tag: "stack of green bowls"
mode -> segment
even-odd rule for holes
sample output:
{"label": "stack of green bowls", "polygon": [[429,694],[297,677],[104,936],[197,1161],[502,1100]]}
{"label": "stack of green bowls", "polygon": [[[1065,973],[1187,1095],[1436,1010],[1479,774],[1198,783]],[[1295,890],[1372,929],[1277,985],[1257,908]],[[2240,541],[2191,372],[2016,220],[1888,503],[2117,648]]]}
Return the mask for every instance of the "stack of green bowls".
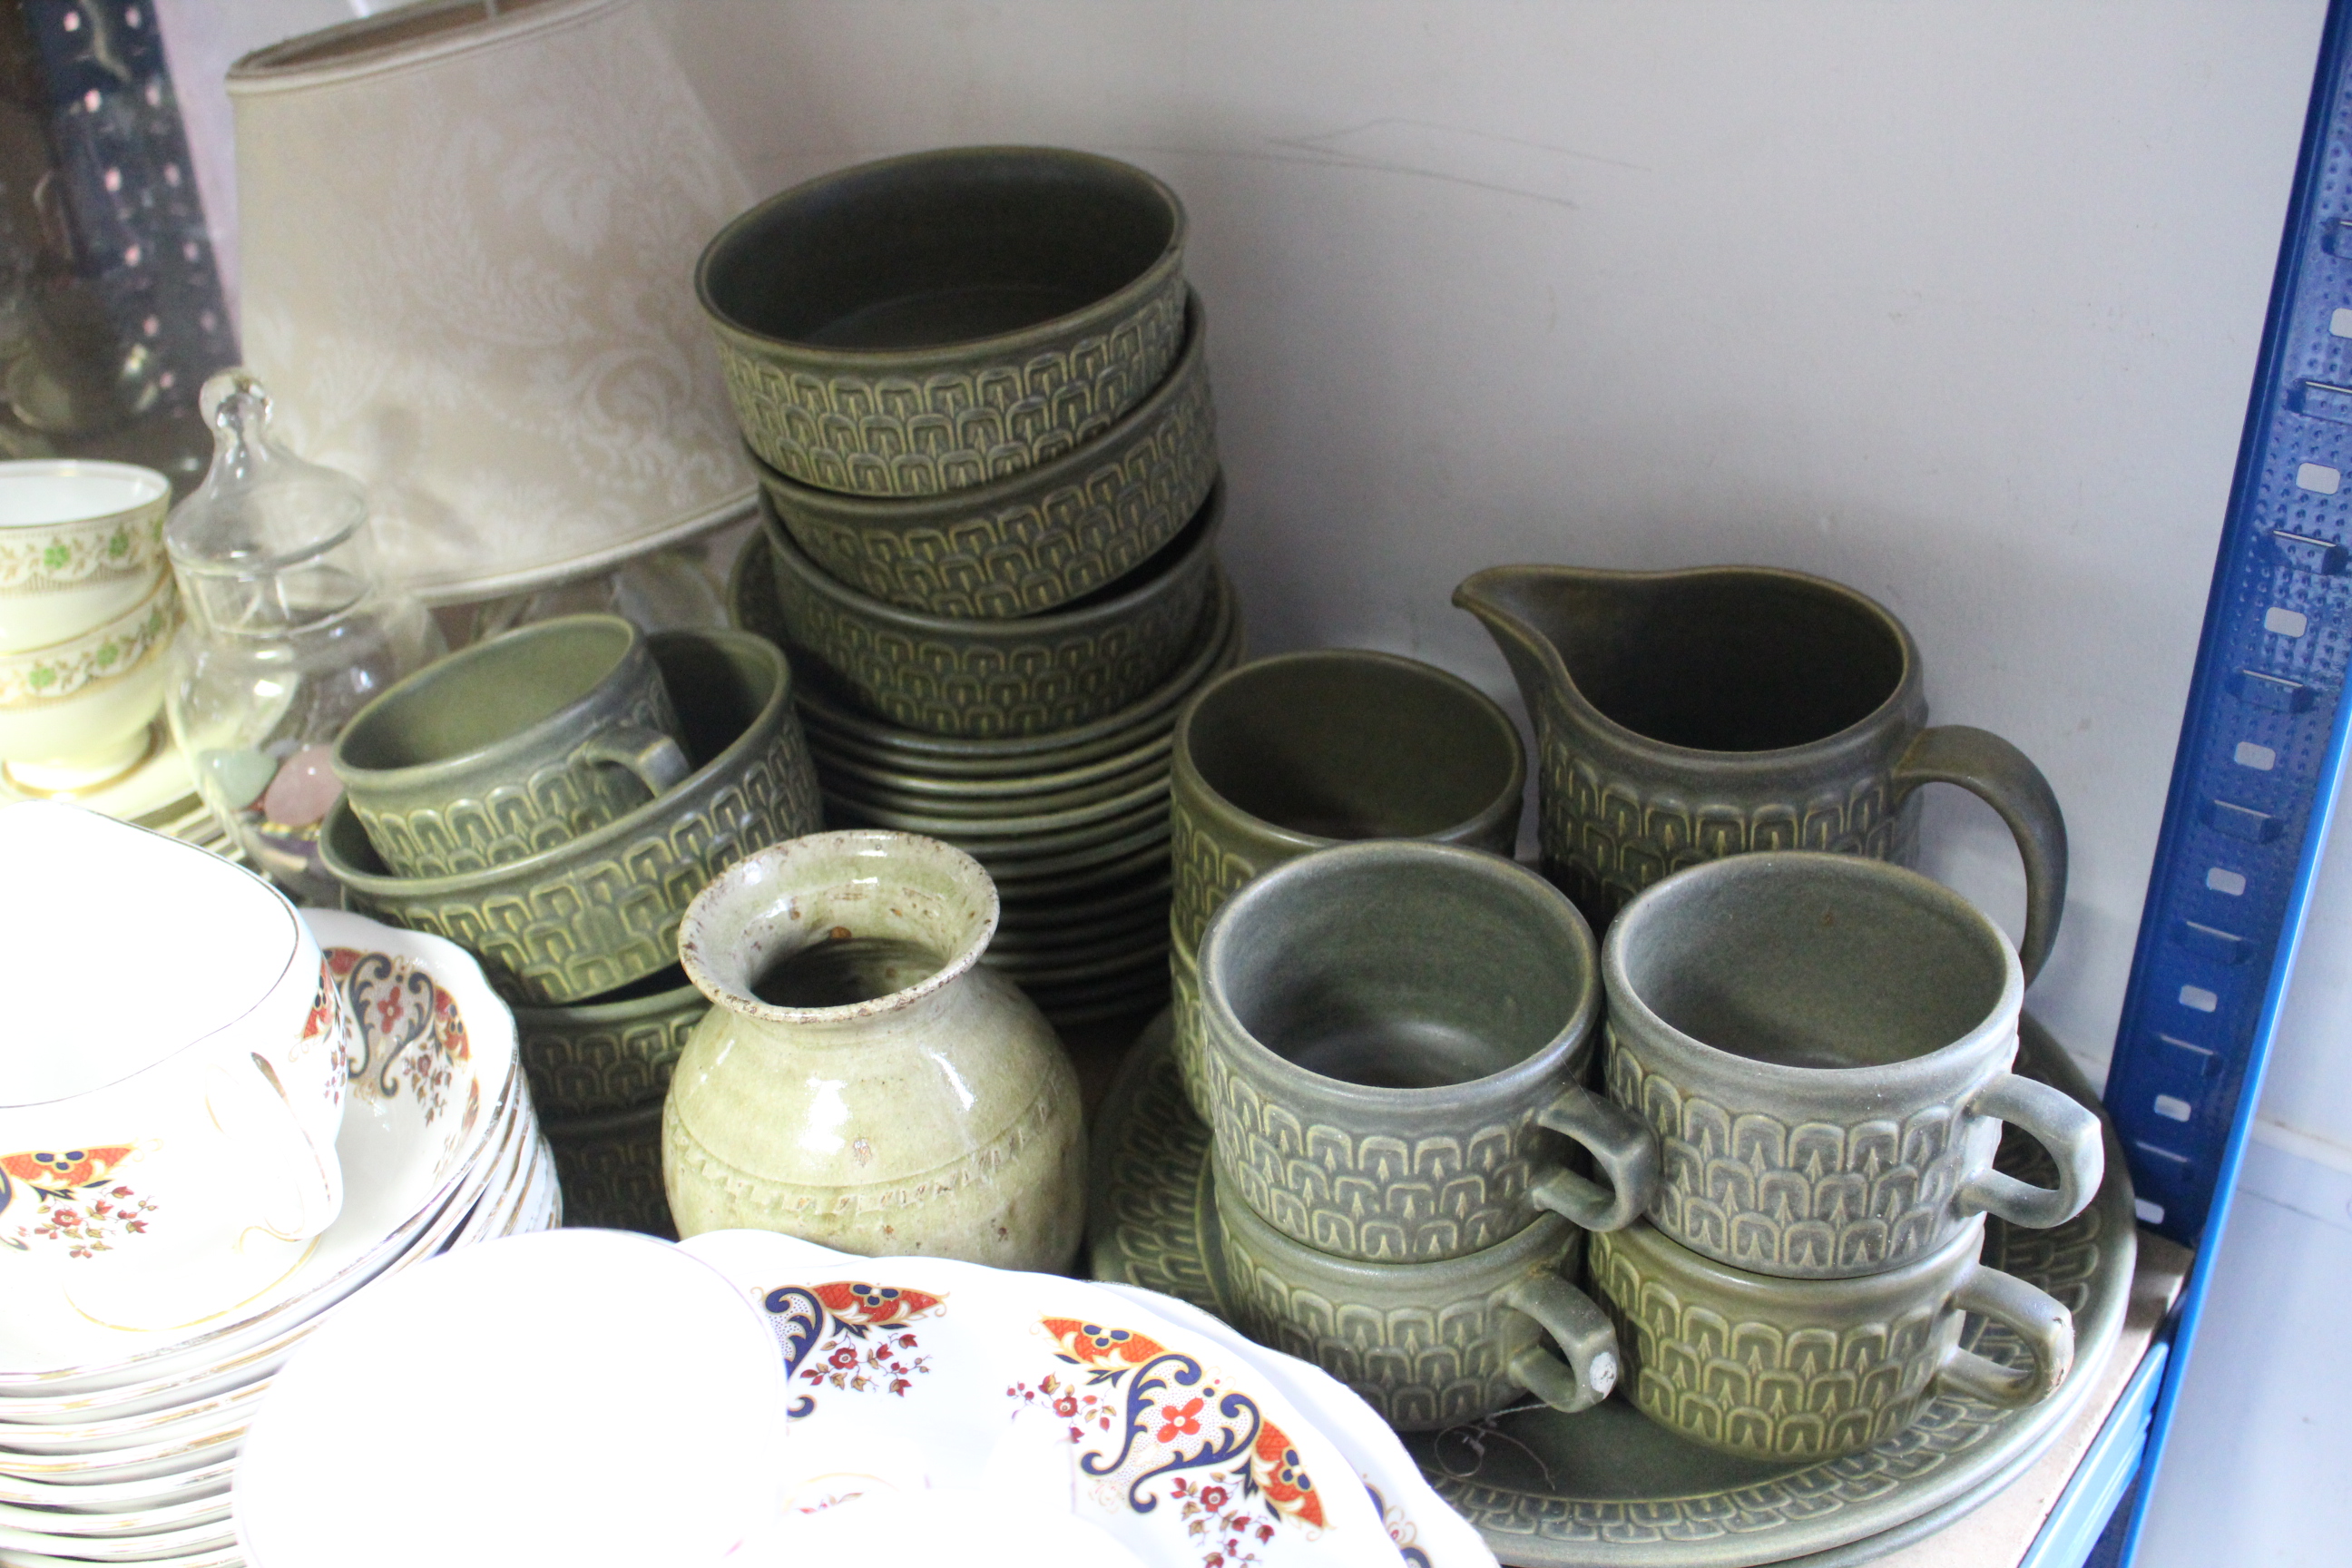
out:
{"label": "stack of green bowls", "polygon": [[697,279],[762,495],[763,527],[737,564],[731,593],[736,624],[787,648],[829,824],[917,831],[961,847],[987,867],[1003,894],[1003,921],[986,961],[1016,978],[1056,1023],[1076,1024],[1154,1007],[1166,993],[1170,731],[1186,696],[1240,656],[1240,614],[1213,554],[1223,508],[1205,361],[1205,315],[1181,274],[1185,216],[1172,191],[1140,169],[1082,153],[1036,148],[961,148],[862,164],[788,191],[734,220],[705,250]]}

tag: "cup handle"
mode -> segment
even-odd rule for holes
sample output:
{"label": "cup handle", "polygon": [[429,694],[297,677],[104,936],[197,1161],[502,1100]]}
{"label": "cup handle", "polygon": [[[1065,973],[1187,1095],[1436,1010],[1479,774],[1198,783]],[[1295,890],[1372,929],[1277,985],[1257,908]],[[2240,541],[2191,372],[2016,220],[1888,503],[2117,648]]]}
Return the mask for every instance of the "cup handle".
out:
{"label": "cup handle", "polygon": [[310,1158],[310,1168],[292,1180],[299,1208],[292,1226],[283,1227],[266,1222],[247,1227],[285,1242],[307,1241],[323,1232],[340,1214],[342,1194],[340,1161],[331,1146],[323,1150],[291,1103],[272,1065],[257,1052],[248,1054],[259,1083],[243,1074],[215,1066],[208,1069],[212,1081],[206,1102],[215,1127],[227,1136],[238,1136],[230,1128],[236,1118],[224,1119],[220,1100],[225,1099],[259,1106],[261,1118],[282,1117]]}
{"label": "cup handle", "polygon": [[638,725],[621,725],[608,729],[583,744],[572,753],[575,761],[620,766],[636,775],[653,796],[659,796],[688,776],[693,767],[676,739],[661,731]]}
{"label": "cup handle", "polygon": [[1577,1413],[1603,1402],[1614,1389],[1620,1368],[1617,1342],[1610,1319],[1580,1289],[1546,1273],[1515,1281],[1502,1292],[1503,1303],[1534,1320],[1549,1334],[1566,1360],[1533,1344],[1517,1354],[1510,1363],[1510,1374],[1539,1400],[1563,1413]]}
{"label": "cup handle", "polygon": [[2009,1368],[1956,1344],[1948,1352],[1935,1377],[1938,1392],[1966,1395],[2002,1408],[2018,1408],[2038,1403],[2054,1392],[2068,1377],[2074,1353],[2074,1329],[2070,1310],[2049,1295],[2015,1276],[1976,1264],[1953,1293],[1953,1304],[2007,1326],[2019,1335],[2033,1360],[2030,1369]]}
{"label": "cup handle", "polygon": [[1970,791],[1994,808],[2011,829],[2024,865],[2027,891],[2027,922],[2019,952],[2025,980],[2030,984],[2042,970],[2054,942],[2064,905],[2068,860],[2066,831],[2059,804],[2044,775],[2022,752],[1999,735],[1969,726],[1953,725],[1923,730],[1891,772],[1897,807],[1920,784],[1948,782]]}
{"label": "cup handle", "polygon": [[1963,1182],[1956,1198],[1961,1215],[1988,1212],[2005,1221],[2029,1228],[2050,1228],[2076,1216],[2096,1193],[2104,1177],[2104,1133],[2098,1116],[2055,1087],[2006,1072],[1969,1100],[1968,1111],[2006,1121],[2039,1142],[2057,1163],[2060,1176],[2055,1190],[2037,1187],[1996,1171],[1982,1172]]}
{"label": "cup handle", "polygon": [[1606,1185],[1561,1168],[1539,1179],[1529,1191],[1531,1201],[1591,1232],[1620,1230],[1642,1215],[1654,1199],[1662,1165],[1654,1129],[1615,1102],[1580,1086],[1570,1086],[1538,1116],[1539,1124],[1570,1138],[1590,1152]]}

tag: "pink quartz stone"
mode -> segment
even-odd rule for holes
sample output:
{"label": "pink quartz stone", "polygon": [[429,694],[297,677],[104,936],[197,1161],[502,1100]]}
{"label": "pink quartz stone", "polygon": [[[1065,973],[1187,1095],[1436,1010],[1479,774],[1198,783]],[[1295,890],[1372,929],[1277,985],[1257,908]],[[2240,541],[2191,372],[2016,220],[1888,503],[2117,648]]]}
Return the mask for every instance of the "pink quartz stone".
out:
{"label": "pink quartz stone", "polygon": [[331,745],[321,744],[309,747],[291,754],[279,768],[262,798],[263,813],[268,821],[290,827],[307,826],[321,820],[341,793],[341,785],[331,768]]}

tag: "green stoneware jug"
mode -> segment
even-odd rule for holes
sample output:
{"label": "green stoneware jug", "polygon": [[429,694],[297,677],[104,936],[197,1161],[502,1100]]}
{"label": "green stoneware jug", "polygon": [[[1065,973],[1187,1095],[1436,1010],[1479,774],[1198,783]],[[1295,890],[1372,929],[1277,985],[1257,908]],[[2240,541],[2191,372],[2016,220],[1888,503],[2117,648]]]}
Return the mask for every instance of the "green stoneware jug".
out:
{"label": "green stoneware jug", "polygon": [[1882,605],[1847,586],[1792,571],[1736,565],[1642,574],[1549,564],[1490,567],[1463,581],[1453,601],[1482,620],[1512,667],[1538,734],[1541,847],[1546,869],[1601,930],[1642,889],[1684,867],[1731,854],[1767,849],[1822,849],[1908,863],[1916,858],[1917,787],[1931,781],[1956,784],[1985,799],[2011,827],[2025,866],[2027,921],[2019,952],[2029,981],[2047,959],[2063,908],[2067,864],[2064,823],[2048,781],[2024,754],[1999,735],[1966,726],[1927,727],[1918,650],[1903,624]]}

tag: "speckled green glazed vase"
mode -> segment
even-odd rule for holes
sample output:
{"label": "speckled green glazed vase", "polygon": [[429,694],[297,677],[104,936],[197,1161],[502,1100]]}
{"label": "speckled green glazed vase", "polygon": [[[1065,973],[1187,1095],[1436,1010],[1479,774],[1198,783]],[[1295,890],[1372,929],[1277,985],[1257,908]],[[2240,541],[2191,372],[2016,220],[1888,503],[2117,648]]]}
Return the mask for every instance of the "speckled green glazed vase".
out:
{"label": "speckled green glazed vase", "polygon": [[1174,192],[1140,168],[1083,152],[1034,146],[936,149],[842,169],[787,190],[741,215],[713,237],[696,268],[697,294],[716,337],[730,395],[746,439],[763,461],[804,485],[863,496],[925,496],[970,488],[1048,461],[1095,437],[1160,384],[1183,339],[1185,213]]}
{"label": "speckled green glazed vase", "polygon": [[796,482],[762,464],[756,468],[769,511],[824,572],[877,599],[934,616],[1001,619],[1044,613],[1109,584],[1160,550],[1194,516],[1217,475],[1214,422],[1204,354],[1205,321],[1197,299],[1191,304],[1186,346],[1166,380],[1113,427],[1057,458],[973,489],[906,500],[845,496]]}
{"label": "speckled green glazed vase", "polygon": [[1546,868],[1600,929],[1640,889],[1683,867],[1727,855],[1769,849],[1819,849],[1909,863],[1916,848],[1915,792],[1930,782],[1956,784],[1985,799],[2011,827],[2024,863],[2028,917],[2020,949],[2029,982],[2046,961],[2064,905],[2067,841],[2059,805],[2041,772],[2008,741],[1970,726],[1927,727],[1918,650],[1902,623],[1882,605],[1849,587],[1796,572],[1732,565],[1651,574],[1527,564],[1482,570],[1457,585],[1453,601],[1484,623],[1511,666],[1538,732],[1542,845]]}
{"label": "speckled green glazed vase", "polygon": [[1082,1232],[1084,1140],[1076,1078],[1050,1024],[1011,982],[977,964],[998,922],[996,890],[979,864],[950,845],[880,830],[817,834],[765,848],[717,879],[689,909],[679,946],[687,973],[715,1004],[680,1057],[665,1107],[662,1167],[680,1236],[738,1226],[782,1231],[854,1253],[947,1256],[1008,1268],[1055,1271],[1069,1266]]}
{"label": "speckled green glazed vase", "polygon": [[1386,1264],[1339,1258],[1306,1247],[1271,1227],[1238,1197],[1218,1163],[1214,1196],[1234,1321],[1255,1340],[1318,1365],[1352,1389],[1399,1431],[1426,1430],[1472,1423],[1517,1402],[1524,1390],[1563,1413],[1588,1409],[1608,1397],[1620,1375],[1615,1333],[1605,1313],[1572,1283],[1585,1234],[1558,1216],[1545,1215],[1493,1248],[1434,1263]]}
{"label": "speckled green glazed vase", "polygon": [[[1590,1282],[1614,1319],[1630,1397],[1651,1419],[1696,1442],[1750,1458],[1803,1463],[1853,1453],[1897,1436],[1932,1396],[1950,1393],[2011,1409],[2039,1403],[2064,1383],[2074,1360],[2074,1322],[2068,1309],[2035,1286],[1979,1262],[1984,1226],[1980,1217],[1931,1252],[1887,1272],[1839,1280],[1788,1280],[1749,1273],[1696,1256],[1644,1224],[1591,1239]],[[1964,1313],[1979,1313],[2014,1332],[2032,1358],[2027,1368],[2007,1367],[1958,1345]]]}
{"label": "speckled green glazed vase", "polygon": [[1171,819],[1175,894],[1171,916],[1177,1058],[1197,1110],[1208,1116],[1194,978],[1201,935],[1219,905],[1251,879],[1312,851],[1350,840],[1417,837],[1510,854],[1517,833],[1526,778],[1525,752],[1516,726],[1496,703],[1462,679],[1425,663],[1369,649],[1318,649],[1256,660],[1211,680],[1178,719],[1171,778]]}
{"label": "speckled green glazed vase", "polygon": [[[1496,1247],[1551,1212],[1594,1230],[1631,1224],[1650,1203],[1657,1170],[1657,1142],[1648,1125],[1580,1086],[1601,1013],[1596,952],[1588,926],[1570,900],[1539,877],[1498,856],[1453,846],[1391,840],[1329,847],[1286,863],[1236,893],[1212,921],[1200,956],[1204,1066],[1221,1170],[1240,1198],[1280,1233],[1328,1255],[1389,1263],[1430,1263]],[[1568,1168],[1579,1148],[1599,1172],[1598,1183]]]}
{"label": "speckled green glazed vase", "polygon": [[[2105,1165],[2097,1117],[2058,1089],[2014,1073],[2023,992],[2021,966],[2004,934],[1961,896],[1906,868],[1854,857],[1787,850],[1736,857],[1687,868],[1640,894],[1612,925],[1601,959],[1609,1007],[1605,1077],[1610,1096],[1656,1131],[1664,1167],[1648,1215],[1660,1231],[1687,1248],[1742,1268],[1789,1279],[1835,1279],[1878,1273],[1938,1251],[1989,1212],[2015,1226],[2048,1229],[2074,1216],[2099,1189]],[[2041,1143],[2058,1166],[2054,1188],[2033,1187],[1991,1169],[2004,1121]]]}
{"label": "speckled green glazed vase", "polygon": [[455,876],[519,860],[593,831],[676,785],[693,770],[679,742],[680,724],[642,631],[616,615],[583,615],[536,623],[462,649],[394,684],[356,714],[335,739],[332,762],[349,801],[377,852],[398,876],[416,878]]}

